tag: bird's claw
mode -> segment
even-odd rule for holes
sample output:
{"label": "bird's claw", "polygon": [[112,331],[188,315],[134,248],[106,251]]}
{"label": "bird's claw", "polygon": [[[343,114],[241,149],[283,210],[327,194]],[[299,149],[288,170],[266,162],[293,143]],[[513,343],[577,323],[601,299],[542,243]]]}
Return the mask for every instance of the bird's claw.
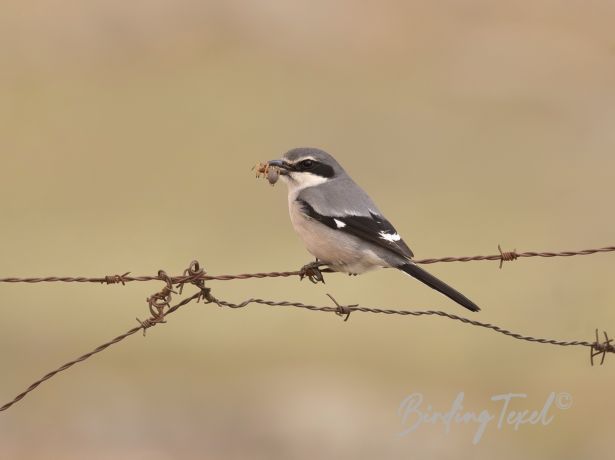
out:
{"label": "bird's claw", "polygon": [[324,277],[320,268],[323,264],[319,261],[315,261],[305,265],[300,269],[300,280],[306,277],[313,283],[316,284],[319,282],[325,283]]}

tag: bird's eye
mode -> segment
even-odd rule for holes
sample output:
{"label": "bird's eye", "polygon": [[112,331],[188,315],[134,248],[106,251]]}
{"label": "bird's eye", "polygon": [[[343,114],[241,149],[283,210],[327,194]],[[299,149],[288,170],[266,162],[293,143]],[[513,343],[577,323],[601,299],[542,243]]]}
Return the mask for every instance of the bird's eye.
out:
{"label": "bird's eye", "polygon": [[314,163],[314,161],[309,159],[308,159],[301,161],[299,164],[302,170],[303,169],[308,169],[312,167]]}

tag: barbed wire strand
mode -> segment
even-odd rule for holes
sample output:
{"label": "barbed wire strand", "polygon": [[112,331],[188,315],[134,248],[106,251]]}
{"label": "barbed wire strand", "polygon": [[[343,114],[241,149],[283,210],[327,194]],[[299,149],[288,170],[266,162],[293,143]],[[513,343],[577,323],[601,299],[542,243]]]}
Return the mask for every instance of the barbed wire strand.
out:
{"label": "barbed wire strand", "polygon": [[[148,328],[154,326],[161,322],[158,317],[156,320],[152,320],[148,323],[139,321],[140,325],[135,327],[107,342],[97,347],[93,350],[71,361],[64,364],[58,368],[48,373],[33,383],[25,390],[9,402],[0,407],[0,412],[6,410],[18,402],[44,382],[52,378],[57,374],[70,368],[76,364],[84,361],[92,356],[105,350],[115,344],[140,331],[144,331]],[[176,311],[180,308],[201,296],[199,292],[181,301],[163,314],[163,318]]]}
{"label": "barbed wire strand", "polygon": [[[203,278],[204,272],[197,261],[193,261],[183,275],[186,279],[178,284],[177,291],[173,290],[172,278],[163,271],[159,271],[158,276],[166,282],[162,290],[150,296],[147,300],[152,317],[144,321],[137,319],[140,325],[132,328],[123,334],[97,347],[93,350],[71,361],[48,373],[33,383],[11,401],[0,407],[0,412],[8,409],[49,379],[117,343],[141,330],[145,333],[147,329],[160,323],[164,323],[167,316],[190,302],[203,300],[205,304],[213,303],[221,307],[240,309],[254,303],[274,307],[290,307],[304,309],[311,311],[331,312],[343,317],[346,322],[352,313],[357,312],[377,314],[409,316],[436,316],[450,319],[474,326],[488,329],[513,338],[524,341],[562,346],[578,346],[589,347],[591,363],[593,366],[595,356],[601,356],[602,365],[607,353],[615,353],[615,347],[605,331],[604,341],[600,341],[597,328],[595,342],[582,341],[578,340],[566,341],[536,337],[519,334],[490,323],[486,323],[438,310],[400,310],[388,308],[372,307],[362,307],[357,304],[353,305],[340,305],[333,296],[327,294],[336,306],[320,306],[288,301],[274,301],[255,298],[251,298],[237,304],[215,298],[211,293],[211,289],[205,286]],[[199,288],[198,292],[186,298],[172,307],[170,303],[172,294],[181,294],[185,283],[190,283]]]}
{"label": "barbed wire strand", "polygon": [[[514,261],[520,258],[528,258],[539,257],[543,258],[566,257],[595,254],[600,253],[615,252],[615,246],[608,246],[600,248],[571,251],[549,252],[528,252],[504,251],[498,246],[499,254],[455,257],[449,257],[418,259],[413,261],[418,264],[425,264],[478,261],[499,261],[501,269],[504,262]],[[167,280],[159,275],[131,276],[129,271],[121,275],[117,274],[100,277],[85,277],[81,276],[75,277],[66,276],[28,277],[10,277],[0,278],[0,282],[7,283],[39,283],[50,282],[120,284],[124,285],[129,282],[138,282]],[[222,281],[245,279],[276,278],[281,277],[305,276],[305,270],[295,270],[293,271],[283,271],[248,273],[239,274],[211,275],[203,273],[196,278],[205,281],[213,280]],[[187,275],[168,277],[173,284],[181,284],[195,278]],[[329,270],[320,270],[324,272],[332,272]]]}

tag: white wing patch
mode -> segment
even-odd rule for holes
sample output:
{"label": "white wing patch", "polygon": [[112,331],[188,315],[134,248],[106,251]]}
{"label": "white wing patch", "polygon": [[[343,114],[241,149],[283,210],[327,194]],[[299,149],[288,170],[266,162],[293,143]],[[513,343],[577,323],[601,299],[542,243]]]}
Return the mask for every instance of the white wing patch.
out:
{"label": "white wing patch", "polygon": [[[303,199],[297,197],[298,209],[302,214],[308,218],[316,220],[331,229],[336,230],[341,233],[350,235],[357,239],[384,249],[407,259],[413,256],[412,252],[405,243],[394,227],[382,215],[371,213],[367,215],[356,216],[350,215],[339,215],[329,216],[321,214],[315,210],[313,206]],[[358,246],[363,249],[370,248],[372,246]],[[376,251],[379,255],[382,252]]]}
{"label": "white wing patch", "polygon": [[391,242],[396,242],[400,240],[401,238],[399,234],[395,233],[393,234],[387,233],[384,231],[380,231],[379,234],[381,239]]}

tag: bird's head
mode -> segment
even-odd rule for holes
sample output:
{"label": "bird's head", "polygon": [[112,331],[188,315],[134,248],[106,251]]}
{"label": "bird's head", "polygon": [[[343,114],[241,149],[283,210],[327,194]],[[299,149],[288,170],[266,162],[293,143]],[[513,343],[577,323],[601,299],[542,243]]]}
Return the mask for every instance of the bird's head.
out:
{"label": "bird's head", "polygon": [[335,159],[325,151],[314,148],[295,148],[285,153],[281,159],[268,161],[268,165],[279,168],[280,176],[284,182],[286,182],[290,190],[296,191],[321,184],[334,179],[344,173],[343,169]]}

